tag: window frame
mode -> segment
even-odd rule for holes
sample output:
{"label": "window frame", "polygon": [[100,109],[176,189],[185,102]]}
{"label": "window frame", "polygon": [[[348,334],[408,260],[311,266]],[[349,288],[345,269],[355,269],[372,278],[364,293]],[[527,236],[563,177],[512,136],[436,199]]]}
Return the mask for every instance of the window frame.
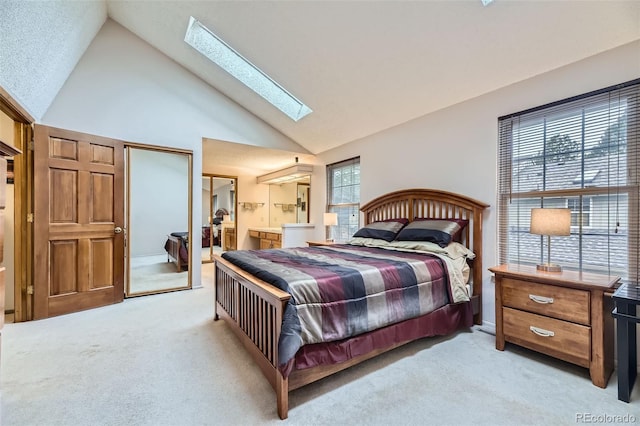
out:
{"label": "window frame", "polygon": [[[525,211],[537,198],[543,208],[551,199],[566,198],[565,207],[569,206],[569,198],[589,198],[589,210],[585,211],[582,203],[581,211],[572,210],[572,215],[589,214],[589,224],[571,225],[571,234],[579,239],[578,262],[566,269],[574,269],[613,274],[638,281],[640,229],[638,218],[640,211],[640,186],[638,181],[640,157],[640,78],[625,83],[498,118],[498,172],[497,181],[498,245],[497,250],[500,263],[532,263],[528,257],[522,262],[520,256],[522,244],[530,244],[513,233],[523,234]],[[583,255],[583,239],[597,231],[593,224],[601,224],[604,220],[594,216],[595,200],[600,200],[606,207],[606,211],[611,217],[612,205],[615,209],[615,226],[612,230],[610,216],[606,226],[599,225],[601,229],[606,229],[607,238],[619,232],[621,216],[626,222],[627,229],[625,255],[628,259],[623,269],[618,263],[612,271],[612,259],[616,254],[607,253],[607,267],[590,265]],[[548,127],[557,126],[574,119],[577,111],[581,116],[579,149],[572,151],[571,145],[564,151],[547,150],[554,132],[548,132]],[[562,165],[562,154],[570,158],[576,154],[583,165],[580,171],[583,180],[571,179],[564,182],[549,182],[546,173],[550,158]],[[519,174],[526,168],[523,153],[528,153],[533,161],[541,157],[542,178],[538,173],[528,183]],[[609,181],[604,185],[599,186],[592,184],[600,171],[587,170],[585,164],[594,167],[598,166],[598,157],[604,157],[607,167],[604,171]],[[592,130],[599,125],[606,126],[599,140],[606,140],[606,144],[598,145],[592,138],[600,132]],[[624,170],[613,170],[612,161],[624,157]],[[606,121],[598,118],[600,104],[606,105],[608,114]],[[535,119],[544,120],[539,135],[534,133]],[[534,263],[542,261],[546,248],[539,250],[539,258]],[[577,131],[571,126],[567,125],[564,132]],[[542,146],[542,155],[535,150],[535,146]],[[515,246],[518,254],[509,253]],[[624,100],[624,113],[619,114]],[[612,105],[619,108],[616,115]],[[540,247],[545,242],[539,237]],[[606,247],[611,247],[609,238]],[[537,182],[542,186],[534,187]]]}
{"label": "window frame", "polygon": [[[339,242],[345,242],[359,229],[360,225],[360,156],[327,165],[326,168],[327,191],[326,198],[327,201],[326,212],[338,213],[338,225],[330,227],[325,231],[327,239]],[[354,181],[345,185],[336,186],[334,180],[334,171],[339,170],[349,170]],[[334,195],[339,187],[343,188],[347,187],[351,187],[351,197],[347,200],[335,200]]]}

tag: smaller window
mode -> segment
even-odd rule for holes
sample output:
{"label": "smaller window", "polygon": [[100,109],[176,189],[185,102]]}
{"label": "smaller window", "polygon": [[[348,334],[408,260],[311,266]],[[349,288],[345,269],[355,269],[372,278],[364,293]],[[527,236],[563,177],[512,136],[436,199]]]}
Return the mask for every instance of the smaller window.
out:
{"label": "smaller window", "polygon": [[344,242],[349,240],[359,227],[360,189],[360,157],[333,164],[327,166],[327,212],[333,212],[338,214],[338,225],[330,227],[327,233],[327,238],[332,239],[338,242]]}
{"label": "smaller window", "polygon": [[587,227],[591,226],[591,197],[577,197],[567,199],[567,206],[571,211],[571,226],[577,227],[581,226],[583,227]]}

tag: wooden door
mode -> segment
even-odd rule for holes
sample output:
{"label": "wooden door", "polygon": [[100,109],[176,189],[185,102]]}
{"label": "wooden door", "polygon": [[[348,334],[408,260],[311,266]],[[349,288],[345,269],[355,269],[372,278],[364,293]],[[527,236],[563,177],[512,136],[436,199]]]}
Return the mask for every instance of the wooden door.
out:
{"label": "wooden door", "polygon": [[125,235],[121,228],[124,222],[124,145],[122,141],[49,127],[35,125],[34,168],[34,320],[121,302],[124,296],[124,253]]}

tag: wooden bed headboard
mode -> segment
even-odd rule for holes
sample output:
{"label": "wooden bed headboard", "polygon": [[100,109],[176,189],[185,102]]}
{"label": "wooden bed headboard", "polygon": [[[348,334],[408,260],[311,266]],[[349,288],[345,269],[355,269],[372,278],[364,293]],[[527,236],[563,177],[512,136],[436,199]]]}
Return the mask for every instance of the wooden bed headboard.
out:
{"label": "wooden bed headboard", "polygon": [[[406,189],[385,194],[366,203],[360,209],[364,214],[365,225],[373,222],[387,219],[406,218],[411,221],[417,218],[456,218],[469,220],[469,225],[464,229],[462,243],[468,248],[474,252],[476,256],[472,264],[473,294],[479,297],[482,291],[482,236],[483,212],[489,205],[466,196],[445,191],[430,189]],[[481,306],[479,306],[479,314],[476,323],[481,319]]]}

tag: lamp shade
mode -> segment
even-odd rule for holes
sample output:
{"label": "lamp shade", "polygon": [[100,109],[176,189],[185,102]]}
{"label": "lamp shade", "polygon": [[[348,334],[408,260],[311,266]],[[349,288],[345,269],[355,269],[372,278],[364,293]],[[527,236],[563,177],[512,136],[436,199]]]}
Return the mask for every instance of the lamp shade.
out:
{"label": "lamp shade", "polygon": [[570,235],[571,215],[571,210],[567,208],[535,208],[531,210],[530,234],[557,236],[565,236]]}
{"label": "lamp shade", "polygon": [[325,226],[334,226],[338,225],[338,217],[337,213],[324,213],[323,222]]}

